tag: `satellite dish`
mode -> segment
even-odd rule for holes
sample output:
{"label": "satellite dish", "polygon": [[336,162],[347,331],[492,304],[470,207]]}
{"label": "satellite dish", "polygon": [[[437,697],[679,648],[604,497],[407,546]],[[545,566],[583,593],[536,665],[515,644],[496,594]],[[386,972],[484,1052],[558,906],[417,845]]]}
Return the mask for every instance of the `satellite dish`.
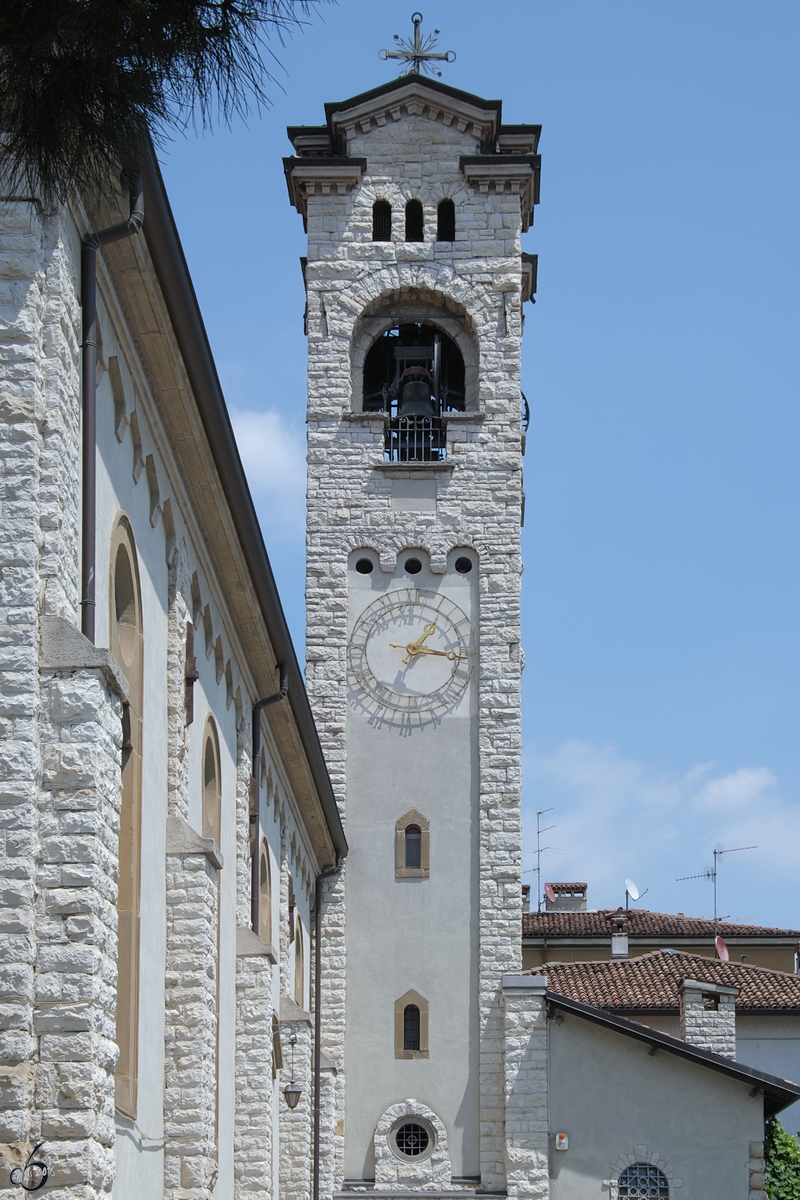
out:
{"label": "satellite dish", "polygon": [[723,962],[728,962],[730,957],[728,948],[725,942],[721,936],[717,936],[715,939],[715,946],[717,958]]}
{"label": "satellite dish", "polygon": [[545,894],[548,900],[552,903],[556,903],[556,894],[553,888],[550,883],[546,883],[544,887]]}
{"label": "satellite dish", "polygon": [[625,880],[626,892],[634,902],[638,901],[640,897],[640,893],[638,888],[634,882],[628,878]]}

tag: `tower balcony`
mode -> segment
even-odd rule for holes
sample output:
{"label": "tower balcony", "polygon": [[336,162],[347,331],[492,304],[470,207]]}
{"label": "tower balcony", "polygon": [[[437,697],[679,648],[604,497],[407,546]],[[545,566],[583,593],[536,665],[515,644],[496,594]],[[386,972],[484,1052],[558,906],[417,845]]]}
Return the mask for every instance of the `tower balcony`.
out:
{"label": "tower balcony", "polygon": [[446,459],[446,431],[440,418],[420,415],[391,417],[386,425],[385,442],[385,462],[440,462]]}

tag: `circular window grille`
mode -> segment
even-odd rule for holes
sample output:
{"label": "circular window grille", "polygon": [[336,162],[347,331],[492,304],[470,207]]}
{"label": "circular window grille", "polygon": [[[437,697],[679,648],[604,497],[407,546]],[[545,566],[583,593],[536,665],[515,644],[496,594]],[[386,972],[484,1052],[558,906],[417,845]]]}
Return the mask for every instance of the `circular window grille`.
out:
{"label": "circular window grille", "polygon": [[419,1123],[411,1122],[406,1122],[395,1131],[395,1142],[397,1149],[402,1156],[409,1158],[418,1158],[425,1154],[429,1147],[431,1138],[427,1128]]}
{"label": "circular window grille", "polygon": [[634,1163],[623,1171],[619,1178],[618,1185],[618,1194],[619,1200],[669,1200],[669,1188],[667,1178],[659,1168],[647,1163]]}

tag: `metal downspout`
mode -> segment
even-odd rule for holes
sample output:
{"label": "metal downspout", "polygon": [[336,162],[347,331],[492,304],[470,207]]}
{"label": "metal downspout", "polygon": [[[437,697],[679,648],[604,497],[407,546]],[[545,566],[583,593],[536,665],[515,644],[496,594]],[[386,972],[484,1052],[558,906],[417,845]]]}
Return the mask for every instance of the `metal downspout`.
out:
{"label": "metal downspout", "polygon": [[264,708],[285,699],[288,693],[288,666],[285,662],[277,664],[279,675],[279,691],[256,702],[253,707],[252,718],[251,796],[249,817],[250,823],[251,861],[251,925],[254,932],[258,935],[259,919],[259,890],[258,821],[259,811],[258,758],[260,753],[261,733],[261,713]]}
{"label": "metal downspout", "polygon": [[313,1061],[314,1094],[313,1109],[313,1177],[312,1200],[319,1200],[320,1188],[320,1137],[321,1103],[320,1091],[321,1077],[321,925],[323,880],[341,871],[343,860],[338,856],[336,865],[323,871],[315,879],[315,942],[314,946],[315,974],[314,1054]]}
{"label": "metal downspout", "polygon": [[96,329],[97,319],[96,264],[97,251],[104,245],[138,234],[144,221],[143,178],[141,174],[136,176],[131,192],[130,214],[127,220],[101,230],[88,233],[83,239],[81,254],[82,354],[82,531],[81,568],[81,630],[91,643],[95,641],[96,471],[96,374],[97,352]]}

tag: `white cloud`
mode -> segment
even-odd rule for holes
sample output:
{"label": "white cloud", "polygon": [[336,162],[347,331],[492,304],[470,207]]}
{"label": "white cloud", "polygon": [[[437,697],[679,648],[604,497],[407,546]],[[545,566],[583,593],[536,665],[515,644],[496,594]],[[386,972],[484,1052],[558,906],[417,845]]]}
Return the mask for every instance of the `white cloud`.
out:
{"label": "white cloud", "polygon": [[306,462],[304,430],[289,424],[276,410],[259,410],[233,407],[230,414],[239,450],[253,498],[267,543],[302,541],[304,537],[305,517]]}
{"label": "white cloud", "polygon": [[[543,878],[588,881],[590,906],[603,907],[624,903],[624,881],[627,876],[651,890],[643,905],[657,910],[711,913],[711,888],[705,881],[679,883],[676,877],[698,874],[711,865],[713,848],[757,845],[757,851],[727,856],[720,867],[720,912],[742,919],[798,927],[795,894],[796,848],[800,841],[800,809],[781,795],[775,772],[766,767],[741,767],[731,772],[715,774],[714,763],[697,764],[684,773],[663,772],[625,757],[617,748],[573,740],[548,753],[529,748],[524,753],[526,870],[535,865],[531,851],[535,846],[535,810],[553,807],[541,823],[557,825],[543,840],[555,848],[543,857]],[[535,885],[534,874],[525,876]]]}

